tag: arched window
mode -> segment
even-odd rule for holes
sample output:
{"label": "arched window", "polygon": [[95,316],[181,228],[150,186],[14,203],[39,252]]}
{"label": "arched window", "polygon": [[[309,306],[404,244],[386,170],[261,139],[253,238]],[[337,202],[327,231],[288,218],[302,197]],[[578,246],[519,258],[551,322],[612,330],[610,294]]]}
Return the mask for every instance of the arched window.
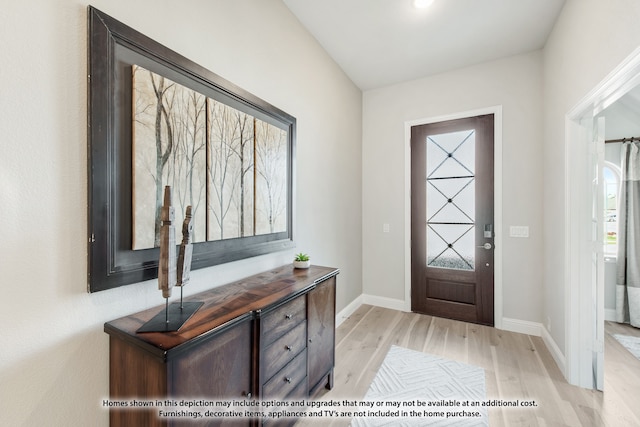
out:
{"label": "arched window", "polygon": [[604,230],[605,234],[604,239],[604,252],[605,256],[617,256],[618,210],[618,205],[621,177],[621,172],[620,168],[611,162],[605,161],[603,167],[604,189],[605,194],[604,207]]}

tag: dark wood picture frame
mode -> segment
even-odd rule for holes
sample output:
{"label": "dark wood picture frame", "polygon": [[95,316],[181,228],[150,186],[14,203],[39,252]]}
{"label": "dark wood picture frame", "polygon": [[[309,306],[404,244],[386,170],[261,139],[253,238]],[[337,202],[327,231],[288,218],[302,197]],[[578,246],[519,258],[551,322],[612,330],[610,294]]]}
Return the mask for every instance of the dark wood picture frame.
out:
{"label": "dark wood picture frame", "polygon": [[[236,109],[285,130],[287,135],[287,198],[286,231],[276,233],[194,243],[192,269],[198,269],[294,247],[295,207],[295,160],[296,118],[286,113],[113,18],[90,6],[88,12],[89,52],[88,109],[88,292],[95,292],[156,278],[159,254],[159,248],[132,250],[132,137],[131,68],[134,64],[139,65]],[[175,230],[181,230],[178,223]]]}

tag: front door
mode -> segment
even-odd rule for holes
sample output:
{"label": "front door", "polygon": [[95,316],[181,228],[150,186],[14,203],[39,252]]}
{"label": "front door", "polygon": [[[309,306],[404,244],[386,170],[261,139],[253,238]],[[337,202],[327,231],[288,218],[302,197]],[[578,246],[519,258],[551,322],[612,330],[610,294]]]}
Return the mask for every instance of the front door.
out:
{"label": "front door", "polygon": [[479,116],[411,127],[411,237],[412,311],[442,317],[489,325],[494,325],[494,224],[493,220],[494,156],[494,115]]}

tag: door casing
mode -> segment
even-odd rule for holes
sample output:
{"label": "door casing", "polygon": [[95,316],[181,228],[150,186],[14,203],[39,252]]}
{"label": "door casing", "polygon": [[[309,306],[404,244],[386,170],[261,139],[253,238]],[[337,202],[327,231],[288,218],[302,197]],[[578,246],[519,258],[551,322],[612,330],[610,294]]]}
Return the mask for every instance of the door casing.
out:
{"label": "door casing", "polygon": [[587,167],[587,158],[584,154],[587,149],[590,135],[579,123],[586,116],[594,117],[629,91],[640,84],[640,47],[622,62],[567,113],[565,117],[565,233],[564,248],[565,284],[564,291],[565,349],[564,360],[560,360],[553,354],[565,377],[570,384],[594,389],[593,372],[603,368],[594,365],[593,350],[603,349],[603,345],[589,325],[593,315],[593,304],[601,314],[604,310],[604,297],[599,297],[594,303],[591,289],[584,286],[586,272],[580,267],[586,264],[591,254],[580,250],[581,240],[579,226],[581,222],[580,210],[592,203],[590,191],[591,183],[581,177],[579,173]]}
{"label": "door casing", "polygon": [[[488,237],[485,225],[493,226],[493,183],[494,115],[491,114],[412,127],[412,311],[493,326],[494,318],[493,277],[494,264],[493,259],[493,227]],[[473,237],[460,247],[467,256],[471,256],[470,248],[473,252],[473,266],[468,265],[469,269],[425,265],[431,244],[429,234],[436,242],[440,240],[451,241],[434,233],[429,233],[430,229],[435,231],[429,223],[436,219],[435,227],[442,233],[450,228],[441,222],[452,221],[461,223],[454,233],[458,239]],[[434,174],[454,168],[461,150],[469,149],[474,151],[473,159],[466,158],[454,174],[459,177],[442,182],[429,177],[429,146],[434,149],[433,154],[437,159],[443,149],[447,153],[455,147],[450,155],[454,160],[432,165]],[[451,215],[437,215],[434,219],[429,217],[429,205],[439,212],[451,205],[458,208],[449,209]],[[428,143],[431,138],[447,140],[443,135],[457,135],[443,146]],[[463,256],[456,251],[458,244],[454,243],[450,248],[455,252],[444,251],[455,260]],[[474,188],[467,191],[466,196],[447,192],[458,186],[463,189]],[[444,206],[437,195],[438,191],[444,191]],[[461,208],[469,199],[473,200],[473,209],[468,205]],[[446,204],[446,198],[452,196],[452,205]],[[429,193],[439,201],[430,200]],[[465,142],[473,134],[472,142]]]}
{"label": "door casing", "polygon": [[502,106],[498,105],[485,108],[438,116],[419,119],[405,122],[405,193],[404,197],[405,207],[405,228],[404,232],[405,240],[405,303],[403,309],[411,312],[411,179],[411,127],[421,125],[490,114],[494,114],[494,231],[495,235],[494,240],[495,245],[494,256],[494,326],[501,330],[503,326],[503,253],[502,204],[503,197],[502,192],[503,173],[502,160]]}

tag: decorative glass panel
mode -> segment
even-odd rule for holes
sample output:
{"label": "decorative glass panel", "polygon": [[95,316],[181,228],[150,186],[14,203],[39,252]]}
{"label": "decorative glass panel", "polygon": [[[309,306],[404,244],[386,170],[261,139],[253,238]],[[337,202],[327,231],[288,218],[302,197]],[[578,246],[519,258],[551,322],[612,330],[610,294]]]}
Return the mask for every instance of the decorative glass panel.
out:
{"label": "decorative glass panel", "polygon": [[435,224],[431,223],[427,230],[427,260],[428,266],[432,267],[447,268],[465,270],[474,270],[474,225],[450,224]]}
{"label": "decorative glass panel", "polygon": [[475,261],[475,129],[430,136],[426,140],[427,188],[427,266],[465,270],[474,270]]}

